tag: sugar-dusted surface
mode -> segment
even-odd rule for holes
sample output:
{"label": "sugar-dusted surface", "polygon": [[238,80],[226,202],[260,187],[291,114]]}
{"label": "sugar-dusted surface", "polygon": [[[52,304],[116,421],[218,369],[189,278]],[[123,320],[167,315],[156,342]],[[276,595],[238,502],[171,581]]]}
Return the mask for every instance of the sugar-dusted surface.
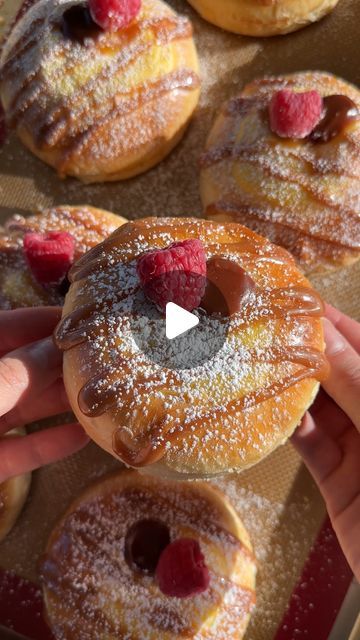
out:
{"label": "sugar-dusted surface", "polygon": [[186,123],[197,103],[199,88],[197,55],[192,40],[192,28],[189,21],[173,12],[167,5],[159,0],[143,0],[141,11],[129,27],[113,32],[97,30],[94,36],[79,40],[64,34],[63,15],[73,7],[75,0],[39,0],[15,26],[3,48],[1,59],[1,95],[8,125],[16,130],[23,141],[35,154],[56,168],[60,176],[75,175],[87,182],[110,180],[137,174],[153,165],[169,152],[180,137]]}
{"label": "sugar-dusted surface", "polygon": [[9,309],[24,306],[49,305],[63,305],[64,292],[60,286],[42,287],[34,278],[28,266],[23,248],[23,239],[26,232],[46,233],[50,231],[66,231],[72,234],[75,239],[75,260],[112,233],[119,226],[124,222],[122,218],[102,210],[83,205],[76,207],[70,206],[54,207],[27,217],[16,214],[6,220],[4,226],[0,226],[0,309]]}
{"label": "sugar-dusted surface", "polygon": [[[131,218],[153,215],[200,215],[201,207],[198,189],[198,158],[216,114],[223,103],[254,78],[266,74],[288,73],[305,69],[323,69],[336,74],[355,84],[360,85],[360,70],[358,62],[358,26],[360,19],[360,3],[356,0],[341,0],[333,13],[318,24],[290,36],[260,40],[233,36],[211,26],[200,19],[184,0],[171,0],[171,6],[190,17],[194,25],[202,72],[203,90],[199,109],[181,145],[159,166],[145,175],[122,184],[84,186],[74,180],[58,181],[50,169],[35,158],[12,136],[0,153],[2,219],[13,213],[24,213],[63,202],[76,204],[88,202]],[[254,543],[259,565],[257,593],[258,605],[246,640],[268,640],[273,636],[283,614],[288,598],[319,527],[324,513],[320,497],[291,446],[286,444],[263,462],[231,480],[239,499],[233,496]],[[31,496],[16,528],[0,547],[0,564],[37,581],[37,562],[51,529],[72,500],[92,479],[120,465],[92,443],[82,453],[34,474]],[[360,320],[360,263],[355,267],[312,280],[326,299]],[[1,13],[7,17],[14,13],[18,3],[6,0]]]}
{"label": "sugar-dusted surface", "polygon": [[[209,135],[205,151],[201,157],[201,194],[208,218],[220,221],[233,220],[246,225],[290,250],[307,273],[329,270],[354,262],[360,257],[360,92],[353,86],[331,75],[318,72],[309,72],[297,74],[265,77],[248,84],[241,93],[224,105]],[[337,131],[337,135],[327,142],[314,142],[310,140],[292,140],[281,138],[271,131],[269,111],[272,96],[279,90],[309,91],[316,89],[324,98],[331,95],[344,95],[351,99],[352,114]]]}
{"label": "sugar-dusted surface", "polygon": [[[152,473],[152,463],[158,463],[156,470],[201,477],[246,468],[268,454],[291,434],[314,397],[318,384],[327,372],[320,318],[323,312],[322,302],[301,273],[288,253],[240,225],[220,224],[188,218],[147,218],[123,225],[110,238],[80,259],[70,272],[71,287],[65,303],[63,319],[55,334],[57,345],[65,351],[64,378],[73,410],[92,438],[103,447],[131,466],[147,468]],[[137,260],[143,253],[191,238],[202,240],[207,259],[221,255],[234,262],[252,278],[256,286],[244,298],[240,310],[222,321],[228,325],[223,345],[216,354],[194,365],[197,343],[190,340],[185,343],[181,361],[176,362],[176,347],[161,338],[161,314],[143,313],[146,302],[136,270]],[[217,315],[201,317],[205,344],[213,342],[221,324]],[[150,342],[156,358],[151,359],[140,349],[133,336],[139,321]]]}
{"label": "sugar-dusted surface", "polygon": [[[229,510],[220,494],[212,491],[205,484],[169,482],[138,475],[135,471],[111,476],[87,491],[52,535],[40,571],[45,589],[48,614],[57,638],[67,640],[77,639],[128,638],[146,640],[185,638],[223,640],[240,640],[250,612],[254,605],[255,564],[248,537],[237,517]],[[171,540],[187,537],[198,540],[210,574],[210,587],[200,595],[184,599],[170,598],[162,594],[153,575],[145,575],[135,571],[126,563],[124,552],[126,535],[132,526],[145,517],[167,525]]]}

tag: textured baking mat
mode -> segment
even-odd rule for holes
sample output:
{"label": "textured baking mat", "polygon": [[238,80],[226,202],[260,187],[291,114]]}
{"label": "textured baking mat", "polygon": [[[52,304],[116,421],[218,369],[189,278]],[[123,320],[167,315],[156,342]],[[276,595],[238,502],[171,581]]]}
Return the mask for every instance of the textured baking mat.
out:
{"label": "textured baking mat", "polygon": [[[173,0],[168,3],[192,18],[200,58],[203,89],[199,107],[184,139],[174,152],[158,166],[146,174],[123,183],[84,186],[74,180],[58,180],[53,171],[29,154],[13,136],[0,151],[0,222],[14,212],[26,214],[34,209],[51,205],[88,203],[111,210],[130,219],[150,215],[202,215],[198,189],[198,158],[217,110],[221,104],[250,80],[265,73],[280,73],[308,69],[321,69],[333,72],[360,86],[360,69],[358,62],[360,0],[341,0],[333,13],[320,23],[292,35],[262,40],[234,36],[215,28],[201,20],[184,0]],[[216,482],[229,496],[247,526],[252,537],[258,561],[258,605],[247,634],[247,640],[272,640],[279,626],[291,594],[300,577],[305,560],[320,528],[325,512],[323,503],[314,484],[291,446],[287,444],[253,469]],[[85,450],[69,459],[34,473],[31,494],[17,526],[0,547],[0,566],[35,582],[37,578],[37,562],[51,528],[74,496],[93,479],[116,467],[118,463],[91,443]],[[360,265],[313,281],[326,300],[359,319]],[[6,0],[0,12],[7,21],[16,13],[20,3]]]}

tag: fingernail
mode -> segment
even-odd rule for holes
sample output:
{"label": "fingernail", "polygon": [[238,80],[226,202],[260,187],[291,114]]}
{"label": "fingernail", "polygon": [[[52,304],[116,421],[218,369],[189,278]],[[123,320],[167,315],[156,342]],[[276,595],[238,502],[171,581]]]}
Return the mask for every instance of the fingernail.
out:
{"label": "fingernail", "polygon": [[347,345],[345,338],[342,335],[327,318],[323,319],[324,332],[326,347],[326,354],[330,356],[336,355],[338,353],[344,351]]}

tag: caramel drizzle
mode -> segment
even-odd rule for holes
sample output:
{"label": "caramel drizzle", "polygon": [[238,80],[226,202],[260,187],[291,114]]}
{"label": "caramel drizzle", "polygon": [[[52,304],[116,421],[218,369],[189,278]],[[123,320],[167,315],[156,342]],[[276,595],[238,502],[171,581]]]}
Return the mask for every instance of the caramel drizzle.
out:
{"label": "caramel drizzle", "polygon": [[[89,135],[108,122],[111,117],[125,114],[138,108],[144,104],[160,97],[165,93],[176,89],[191,90],[199,87],[199,78],[195,73],[186,69],[169,74],[151,86],[144,85],[136,91],[111,96],[102,107],[103,117],[89,125],[91,129],[76,135],[69,133],[69,128],[75,124],[71,115],[85,95],[89,95],[97,85],[109,72],[118,73],[125,70],[140,55],[153,46],[154,42],[148,43],[137,43],[131,55],[124,60],[120,51],[117,57],[104,67],[98,76],[92,79],[82,87],[77,100],[72,95],[70,103],[55,107],[46,118],[45,124],[39,123],[39,115],[43,115],[37,106],[36,102],[43,91],[40,79],[40,71],[36,70],[27,77],[20,90],[14,97],[10,109],[10,121],[13,127],[19,125],[21,117],[25,117],[27,122],[36,131],[37,146],[42,147],[53,146],[63,141],[66,135],[70,135],[70,142],[64,150],[63,160],[58,169],[65,172],[67,164],[86,142]],[[144,21],[141,30],[135,25],[139,33],[150,28],[155,33],[156,41],[160,45],[191,36],[192,28],[189,20],[176,16],[169,16],[156,20]],[[25,53],[39,40],[33,38],[33,30],[27,32],[15,46],[15,52],[5,63],[2,70],[3,77],[9,77],[12,72],[12,67],[18,64]],[[87,105],[76,117],[79,125],[89,110]],[[44,20],[39,19],[35,24],[43,25]],[[31,42],[25,42],[29,34]]]}
{"label": "caramel drizzle", "polygon": [[[16,72],[12,67],[14,66],[18,66],[20,58],[32,48],[38,41],[41,38],[46,27],[46,22],[45,18],[40,18],[33,21],[28,29],[16,42],[10,52],[6,55],[6,59],[1,68],[1,79],[7,78]],[[39,30],[40,31],[34,38],[34,33]]]}
{"label": "caramel drizzle", "polygon": [[[269,202],[269,209],[247,202],[233,202],[234,211],[270,223],[275,226],[281,224],[305,235],[310,239],[315,238],[330,244],[330,247],[344,247],[350,250],[359,250],[360,243],[359,213],[353,199],[345,193],[344,204],[335,201],[299,172],[292,173],[279,169],[269,156],[274,145],[271,139],[265,138],[251,145],[236,144],[231,138],[228,143],[213,146],[203,153],[200,160],[201,167],[205,169],[227,160],[240,160],[261,168],[263,174],[280,181],[293,183],[299,186],[320,204],[320,214],[324,224],[319,224],[319,216],[317,211],[312,221],[308,222],[301,216],[294,218],[294,212],[283,207],[276,208]],[[343,112],[336,116],[344,121],[346,126],[336,134],[341,135],[341,142],[347,144],[347,154],[344,159],[332,153],[328,159],[309,152],[309,142],[298,142],[295,148],[290,145],[286,148],[286,154],[306,163],[312,170],[313,174],[335,174],[355,181],[359,179],[359,145],[353,134],[353,124],[360,115],[353,100],[347,99],[349,105],[354,107],[345,121]],[[223,111],[226,118],[243,117],[252,111],[261,117],[267,118],[266,107],[272,94],[277,90],[298,85],[296,78],[264,78],[252,83],[249,89],[257,94],[237,97],[230,101]],[[332,83],[321,77],[322,84],[330,93],[333,89]],[[334,95],[324,100],[334,100]],[[349,186],[356,194],[356,187]],[[229,194],[231,204],[234,197]]]}
{"label": "caramel drizzle", "polygon": [[151,384],[151,393],[166,391],[169,398],[168,388],[168,384],[175,385],[178,381],[175,374],[169,373],[166,385],[160,375],[153,374],[150,381],[144,377],[141,379],[141,360],[137,361],[136,357],[132,356],[131,361],[131,368],[129,365],[129,360],[124,357],[118,357],[116,362],[117,370],[115,373],[110,368],[91,378],[81,389],[78,395],[78,405],[83,414],[90,417],[97,417],[102,415],[109,410],[126,406],[130,406],[133,392],[128,386],[118,379],[118,370],[121,370],[123,379],[130,375],[132,368],[138,366],[139,372],[139,376],[136,383],[136,387],[139,394],[147,393]]}
{"label": "caramel drizzle", "polygon": [[[250,154],[248,149],[240,149],[236,150],[233,148],[226,157],[230,157],[240,159],[252,165],[260,167],[264,174],[283,182],[290,182],[300,186],[316,201],[321,205],[327,207],[322,209],[323,224],[319,225],[316,219],[312,229],[307,228],[301,217],[292,224],[287,224],[287,217],[293,217],[293,212],[282,207],[277,210],[278,214],[275,219],[275,223],[278,222],[301,231],[312,237],[316,237],[335,244],[351,248],[360,248],[360,236],[359,215],[357,211],[346,206],[339,202],[335,202],[318,189],[299,176],[278,170],[264,157],[254,155],[255,147]],[[240,207],[249,208],[253,216],[272,222],[268,211],[264,208],[240,203]],[[219,162],[229,150],[224,148],[223,152],[217,148],[213,152]],[[203,160],[208,163],[210,156]],[[351,225],[351,235],[349,231],[349,225]],[[273,211],[273,205],[269,205]],[[336,217],[333,212],[337,212]]]}
{"label": "caramel drizzle", "polygon": [[[265,223],[270,223],[275,228],[283,229],[292,231],[297,234],[311,239],[315,238],[319,241],[323,241],[334,247],[345,248],[353,250],[357,249],[360,243],[360,235],[358,242],[356,232],[351,236],[349,233],[349,226],[346,219],[344,219],[340,216],[328,218],[326,210],[322,209],[322,213],[325,217],[323,225],[318,225],[317,221],[314,222],[315,228],[306,228],[300,219],[294,219],[294,211],[284,207],[279,208],[271,207],[271,211],[275,214],[270,217],[268,208],[257,205],[239,201],[231,197],[231,200],[215,202],[210,205],[206,208],[206,218],[215,220],[223,212],[228,213],[241,221],[242,217],[249,218],[253,218]],[[324,232],[326,224],[329,224],[328,232],[334,224],[334,233],[328,233]],[[345,242],[341,236],[342,232],[347,234],[348,242]],[[336,237],[336,229],[340,237]]]}
{"label": "caramel drizzle", "polygon": [[[252,304],[245,304],[235,331],[248,327],[251,323],[291,317],[321,317],[323,313],[323,304],[318,294],[308,287],[298,287],[259,292]],[[287,347],[286,349],[273,349],[262,356],[261,361],[271,364],[286,362],[299,365],[299,369],[280,381],[276,381],[260,392],[258,390],[230,402],[226,405],[226,412],[238,412],[260,403],[280,393],[304,379],[313,377],[322,380],[327,374],[327,360],[322,352],[309,348]],[[129,466],[140,467],[154,463],[163,457],[166,452],[165,435],[167,441],[171,443],[187,436],[186,425],[172,430],[173,422],[168,419],[160,402],[158,409],[153,417],[147,433],[129,440],[129,430],[121,428],[114,433],[114,450]],[[127,403],[130,397],[123,384],[116,382],[110,387],[107,372],[103,372],[88,381],[80,391],[78,400],[81,411],[88,416],[99,416],[106,411]],[[94,306],[89,305],[73,312],[61,322],[56,333],[56,342],[61,349],[69,349],[87,339],[92,329]],[[208,416],[206,412],[195,420],[195,430],[202,427]],[[211,421],[220,419],[225,410],[216,408],[211,415]],[[146,388],[146,382],[141,377],[141,367],[139,367],[139,377],[136,384]],[[253,363],[259,361],[257,353],[250,353],[250,358]],[[125,372],[130,369],[128,363],[125,359],[121,364]],[[166,386],[161,382],[159,389]],[[111,315],[111,306],[107,314]],[[174,372],[174,384],[177,379]],[[103,314],[105,320],[107,312]],[[80,321],[82,326],[77,326]]]}
{"label": "caramel drizzle", "polygon": [[[95,274],[100,271],[105,271],[109,264],[110,255],[120,242],[124,245],[132,242],[134,238],[133,227],[131,223],[122,225],[120,229],[79,259],[73,266],[69,273],[70,282],[77,282],[91,274]],[[226,250],[241,250],[244,256],[252,255],[258,258],[258,248],[261,247],[262,257],[280,258],[284,263],[288,263],[291,259],[288,253],[281,248],[268,244],[264,245],[254,233],[250,243],[248,239],[239,240],[239,230],[236,225],[233,230],[236,234],[237,241],[233,243],[229,242],[221,246]],[[144,243],[155,248],[163,246],[158,233],[172,235],[172,227],[167,223],[166,218],[156,218],[156,226],[141,227],[141,235]],[[186,228],[186,237],[199,238],[198,226],[189,219],[180,218],[176,221],[180,227]],[[125,264],[136,258],[138,254],[136,250],[129,248],[122,252],[121,261]],[[209,252],[217,253],[218,245],[208,244]]]}
{"label": "caramel drizzle", "polygon": [[[275,364],[285,362],[298,364],[302,367],[284,379],[272,383],[261,392],[257,390],[237,399],[228,402],[224,408],[215,408],[211,413],[205,412],[199,415],[191,424],[191,431],[195,432],[205,427],[206,423],[213,424],[221,420],[224,415],[247,410],[283,392],[306,378],[325,379],[329,371],[327,361],[323,353],[314,349],[287,347],[286,350],[274,349],[268,354],[263,356],[261,362]],[[120,427],[113,434],[113,447],[116,454],[127,464],[136,468],[140,468],[155,463],[164,457],[168,447],[182,441],[190,431],[185,424],[174,427],[172,422],[164,413],[161,421],[152,425],[148,433],[139,439],[132,439],[131,448],[124,440],[124,430]]]}
{"label": "caramel drizzle", "polygon": [[[305,191],[311,195],[313,199],[328,208],[339,212],[346,215],[351,221],[347,220],[347,223],[352,222],[358,223],[359,219],[359,215],[356,211],[345,206],[341,203],[335,202],[322,191],[315,186],[317,185],[312,185],[299,175],[290,174],[286,171],[280,169],[276,170],[273,164],[269,163],[266,157],[254,157],[248,156],[244,158],[247,163],[260,167],[266,175],[273,177],[283,182],[290,182],[302,187]],[[337,225],[338,222],[341,222],[341,217],[339,214],[338,221],[331,219],[332,224]]]}
{"label": "caramel drizzle", "polygon": [[[131,487],[118,495],[115,490],[107,496],[101,496],[101,510],[106,519],[103,523],[98,521],[88,504],[84,503],[69,515],[42,559],[40,569],[41,581],[52,599],[50,610],[54,613],[55,607],[65,606],[65,610],[74,612],[69,623],[72,638],[78,638],[78,629],[76,623],[82,624],[91,619],[92,631],[100,634],[105,632],[121,634],[123,629],[107,616],[96,604],[96,587],[91,580],[87,583],[86,592],[91,598],[84,597],[84,591],[74,588],[73,570],[77,572],[77,581],[92,575],[95,559],[101,559],[101,565],[108,568],[107,573],[121,581],[125,562],[117,554],[111,553],[111,545],[114,541],[114,536],[110,537],[110,552],[107,545],[108,533],[104,536],[104,528],[107,522],[112,521],[113,509],[119,514],[117,497],[124,497],[126,512],[132,514],[135,509],[154,517],[159,513],[173,513],[178,515],[178,521],[189,525],[191,531],[201,535],[201,539],[222,549],[224,543],[243,555],[247,562],[255,563],[254,554],[237,538],[216,522],[216,516],[208,503],[204,504],[201,513],[191,509],[191,495],[185,494],[184,501],[173,501],[171,490],[165,499],[161,493],[153,493]],[[253,589],[235,582],[230,578],[211,571],[211,584],[206,596],[207,603],[216,604],[230,621],[235,617],[240,620],[248,614],[255,604],[256,597]],[[161,606],[152,605],[150,599],[146,619],[155,629],[174,633],[176,637],[195,632],[193,628],[188,630],[188,620],[184,619],[180,611],[178,616],[169,615],[166,598]],[[231,605],[224,605],[224,594],[230,591],[235,592]],[[81,558],[81,573],[73,563],[73,557]],[[67,625],[67,618],[61,615],[62,624]],[[116,522],[113,530],[117,531]]]}
{"label": "caramel drizzle", "polygon": [[[88,130],[76,137],[65,151],[63,161],[58,168],[60,172],[66,171],[67,165],[81,150],[95,133],[115,117],[120,117],[130,112],[134,112],[146,104],[155,101],[168,93],[178,89],[185,90],[193,90],[198,88],[200,84],[198,75],[192,71],[185,69],[177,71],[171,72],[152,84],[144,84],[136,91],[123,94],[111,98],[111,105],[115,100],[116,105],[102,118],[94,124]],[[129,100],[125,100],[121,105],[119,98],[123,99],[124,95],[129,96]]]}
{"label": "caramel drizzle", "polygon": [[[267,159],[267,155],[274,149],[274,143],[263,141],[259,141],[251,145],[226,143],[222,145],[212,147],[202,153],[199,160],[200,169],[207,169],[227,159],[249,162],[256,159],[259,163]],[[317,173],[321,175],[325,175],[329,173],[347,177],[351,179],[358,179],[358,173],[353,171],[353,164],[358,163],[358,154],[360,147],[352,137],[349,135],[345,137],[347,145],[354,146],[354,152],[349,151],[348,166],[339,163],[338,158],[327,159],[325,164],[323,158],[315,156],[309,150],[307,146],[299,141],[296,147],[289,146],[286,150],[287,155],[307,163]],[[261,153],[263,158],[259,157]]]}
{"label": "caramel drizzle", "polygon": [[[112,75],[125,72],[139,56],[151,49],[155,42],[141,42],[129,48],[130,54],[124,59],[121,49],[117,56],[104,66],[98,75],[90,80],[82,86],[78,96],[71,96],[70,100],[66,99],[62,105],[58,105],[48,113],[45,124],[41,126],[38,135],[38,145],[52,146],[58,143],[64,133],[68,131],[72,123],[71,113],[76,109],[77,115],[77,122],[88,116],[89,109],[88,104],[80,108],[84,95],[90,95],[102,79],[106,79],[110,71]],[[153,30],[156,35],[156,41],[160,44],[168,44],[173,41],[190,36],[192,31],[190,23],[179,18],[171,20],[162,18],[161,20],[144,22],[141,31],[136,24],[140,36],[147,28]],[[30,95],[26,96],[26,89],[29,84],[33,85],[35,80],[39,77],[39,72],[35,71],[25,82],[19,92],[13,99],[11,108],[12,114],[10,121],[13,127],[18,123],[23,112],[29,109],[32,104],[37,98],[42,89],[41,84],[33,86]],[[129,91],[125,94],[118,94],[109,98],[107,103],[101,106],[103,111],[110,111],[113,103],[132,95]],[[134,108],[129,99],[126,106],[124,104],[124,113]],[[71,73],[72,69],[68,68],[66,73]]]}

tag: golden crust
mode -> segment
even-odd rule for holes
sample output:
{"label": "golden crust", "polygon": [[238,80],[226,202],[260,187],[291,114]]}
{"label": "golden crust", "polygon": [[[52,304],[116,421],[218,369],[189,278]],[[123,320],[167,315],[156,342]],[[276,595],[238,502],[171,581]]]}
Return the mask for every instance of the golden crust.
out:
{"label": "golden crust", "polygon": [[[94,637],[98,640],[113,640],[127,636],[135,640],[175,640],[179,638],[202,640],[242,640],[255,600],[255,584],[256,566],[249,537],[238,516],[223,494],[207,484],[171,482],[142,476],[134,472],[119,472],[97,482],[88,489],[72,504],[63,518],[51,534],[41,567],[41,575],[49,624],[56,634],[65,640],[76,637]],[[126,563],[124,553],[124,540],[127,532],[134,523],[146,519],[159,520],[169,528],[172,540],[188,536],[198,541],[210,572],[210,588],[202,595],[185,599],[169,598],[161,593],[154,578],[134,572]]]}
{"label": "golden crust", "polygon": [[354,263],[360,256],[360,194],[359,190],[360,170],[360,119],[354,119],[344,132],[326,143],[315,144],[307,140],[284,140],[270,131],[267,107],[274,92],[284,88],[303,91],[316,90],[323,96],[343,94],[351,98],[360,110],[360,93],[355,87],[330,74],[317,72],[304,72],[286,76],[261,78],[247,85],[239,96],[225,104],[210,132],[201,162],[202,166],[200,182],[201,194],[207,217],[219,221],[239,221],[291,251],[307,274],[331,270]]}
{"label": "golden crust", "polygon": [[[0,542],[3,540],[13,527],[23,507],[29,492],[31,481],[31,474],[27,473],[10,479],[0,485]],[[10,431],[5,437],[14,437],[25,434],[25,430],[21,428]]]}
{"label": "golden crust", "polygon": [[[190,23],[179,16],[160,0],[144,0],[140,15],[128,28],[114,34],[104,32],[95,40],[89,40],[86,45],[66,40],[61,31],[61,17],[65,9],[74,4],[74,0],[55,0],[50,20],[43,21],[49,6],[48,0],[40,0],[37,6],[30,10],[11,34],[2,54],[2,78],[0,92],[8,121],[14,125],[23,143],[38,157],[55,168],[61,176],[72,175],[87,183],[124,179],[142,173],[162,160],[180,140],[199,99],[198,61]],[[33,69],[34,59],[38,62],[38,69]],[[38,37],[33,38],[34,28]]]}
{"label": "golden crust", "polygon": [[319,20],[331,11],[337,4],[339,0],[224,0],[220,2],[216,0],[188,0],[204,19],[226,30],[243,35],[258,36],[270,36],[292,32]]}
{"label": "golden crust", "polygon": [[[295,428],[317,392],[319,375],[324,367],[321,315],[322,307],[317,296],[288,253],[238,224],[221,224],[193,219],[158,219],[150,218],[126,224],[76,265],[72,275],[73,282],[66,299],[62,321],[56,333],[57,344],[64,349],[64,380],[73,410],[88,433],[99,445],[114,455],[114,434],[119,430],[126,440],[130,452],[117,455],[129,465],[143,467],[149,473],[202,477],[246,468],[258,461],[286,440]],[[239,264],[256,282],[256,291],[248,306],[231,318],[230,333],[225,346],[210,363],[193,369],[170,371],[152,364],[134,345],[131,332],[131,302],[137,289],[136,260],[144,251],[193,237],[203,240],[208,258],[214,255],[225,255]],[[151,450],[151,456],[140,463],[136,453],[144,437]],[[91,403],[84,409],[84,398],[95,397],[94,410]],[[278,304],[287,306],[279,311]]]}
{"label": "golden crust", "polygon": [[51,231],[66,231],[73,234],[76,242],[75,247],[75,259],[77,259],[108,236],[117,228],[127,220],[109,212],[86,205],[69,206],[65,205],[45,210],[26,217],[15,215],[8,219],[4,226],[0,228],[0,309],[8,309],[44,305],[63,305],[64,294],[55,287],[45,289],[36,282],[29,269],[23,251],[23,236],[28,231],[44,233]]}

